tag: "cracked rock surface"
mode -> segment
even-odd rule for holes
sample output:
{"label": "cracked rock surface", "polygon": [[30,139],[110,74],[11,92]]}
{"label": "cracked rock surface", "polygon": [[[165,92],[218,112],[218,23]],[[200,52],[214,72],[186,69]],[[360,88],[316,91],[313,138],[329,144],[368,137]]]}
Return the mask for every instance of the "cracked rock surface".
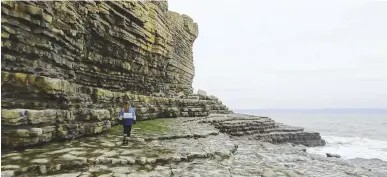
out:
{"label": "cracked rock surface", "polygon": [[294,127],[275,122],[275,121],[267,117],[261,117],[249,115],[237,114],[231,114],[223,116],[214,114],[206,118],[201,119],[201,122],[212,124],[222,132],[224,132],[233,136],[242,136],[247,137],[252,140],[258,140],[275,144],[292,143],[297,144],[301,144],[307,146],[323,146],[327,143],[323,140],[322,141],[320,134],[316,132],[310,132],[304,131],[304,129],[300,127]]}
{"label": "cracked rock surface", "polygon": [[[305,150],[306,146],[295,144],[309,141],[293,139],[287,141],[265,142],[255,139],[256,134],[247,134],[235,136],[230,135],[232,131],[222,131],[221,122],[231,129],[238,127],[242,124],[260,125],[250,122],[268,121],[268,118],[231,114],[226,115],[212,115],[201,118],[188,118],[162,119],[138,122],[133,128],[132,135],[128,145],[122,145],[121,126],[114,127],[111,131],[96,137],[87,137],[59,143],[55,142],[45,145],[19,151],[8,152],[2,155],[2,176],[80,176],[84,177],[99,176],[104,177],[123,176],[127,177],[148,176],[260,176],[264,177],[329,176],[386,176],[387,172],[376,165],[366,164],[338,159],[309,154]],[[272,129],[271,126],[263,129]]]}

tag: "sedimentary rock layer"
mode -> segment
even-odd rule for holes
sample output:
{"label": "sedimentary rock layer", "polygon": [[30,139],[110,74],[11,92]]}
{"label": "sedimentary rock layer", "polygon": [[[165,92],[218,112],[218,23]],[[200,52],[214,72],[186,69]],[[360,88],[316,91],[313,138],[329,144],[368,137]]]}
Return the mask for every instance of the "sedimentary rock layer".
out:
{"label": "sedimentary rock layer", "polygon": [[229,115],[212,115],[208,118],[202,120],[201,122],[207,123],[211,123],[222,132],[224,132],[233,136],[244,136],[249,138],[247,139],[252,139],[271,143],[276,144],[291,143],[296,144],[301,144],[307,146],[324,146],[326,143],[321,137],[318,132],[314,132],[304,131],[304,129],[299,127],[294,127],[275,122],[275,121],[267,117],[263,117],[247,115],[235,114],[231,114]]}
{"label": "sedimentary rock layer", "polygon": [[136,110],[139,120],[163,117],[192,116],[205,116],[211,113],[229,113],[228,109],[216,98],[196,95],[192,91],[192,82],[194,75],[192,45],[198,35],[198,26],[190,17],[168,11],[167,1],[122,1],[76,1],[58,2],[2,1],[2,61],[2,140],[4,147],[18,147],[32,145],[57,139],[65,139],[98,133],[107,130],[116,123],[117,114],[124,100],[131,101]]}
{"label": "sedimentary rock layer", "polygon": [[194,73],[192,50],[192,45],[198,34],[197,25],[187,16],[168,11],[166,2],[118,2],[114,1],[98,2],[20,2],[4,1],[2,5],[2,36],[3,66],[2,70],[36,74],[53,78],[60,78],[74,83],[102,88],[117,91],[125,91],[129,90],[135,93],[147,95],[158,92],[176,92],[191,90]]}
{"label": "sedimentary rock layer", "polygon": [[274,145],[270,143],[245,139],[241,137],[232,137],[203,121],[207,119],[225,120],[230,118],[239,119],[247,116],[233,115],[217,115],[212,117],[195,118],[159,119],[139,122],[134,127],[133,133],[128,145],[122,145],[122,139],[120,126],[111,129],[109,133],[96,137],[88,137],[63,143],[56,142],[42,148],[34,148],[19,152],[12,152],[2,155],[2,175],[15,176],[81,176],[85,177],[100,176],[152,176],[156,177],[175,176],[239,176],[292,177],[315,176],[341,176],[345,177],[360,176],[386,177],[386,172],[382,165],[364,168],[361,164],[357,167],[342,159],[332,158],[308,154],[306,146],[285,144],[279,145]]}

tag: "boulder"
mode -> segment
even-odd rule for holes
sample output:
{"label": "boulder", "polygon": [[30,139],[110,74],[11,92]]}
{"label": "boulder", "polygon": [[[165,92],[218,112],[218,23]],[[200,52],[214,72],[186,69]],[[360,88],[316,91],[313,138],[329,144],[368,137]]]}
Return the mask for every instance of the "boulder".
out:
{"label": "boulder", "polygon": [[203,96],[207,96],[207,92],[203,90],[201,90],[199,89],[197,93],[199,95]]}
{"label": "boulder", "polygon": [[329,157],[341,158],[341,156],[337,154],[327,153],[326,152],[326,156]]}

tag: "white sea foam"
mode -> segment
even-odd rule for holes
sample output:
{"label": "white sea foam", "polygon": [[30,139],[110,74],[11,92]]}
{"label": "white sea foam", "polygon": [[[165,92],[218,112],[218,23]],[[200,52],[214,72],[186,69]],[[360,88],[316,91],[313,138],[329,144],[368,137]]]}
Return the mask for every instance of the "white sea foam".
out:
{"label": "white sea foam", "polygon": [[309,148],[308,152],[318,154],[325,155],[327,153],[333,153],[341,155],[345,159],[352,159],[359,158],[368,159],[377,158],[387,162],[387,112],[381,112],[377,113],[373,112],[361,112],[354,110],[349,110],[338,113],[334,111],[311,112],[305,111],[291,112],[263,111],[253,110],[251,111],[239,111],[242,113],[264,116],[268,116],[278,122],[290,125],[302,127],[308,130],[319,132],[327,142],[327,146],[323,147]]}
{"label": "white sea foam", "polygon": [[324,155],[327,153],[332,153],[340,155],[343,158],[348,159],[361,158],[368,159],[377,158],[387,162],[387,141],[378,140],[366,138],[352,137],[325,136],[321,137],[328,142],[325,147],[317,147],[309,148],[308,151],[310,153]]}

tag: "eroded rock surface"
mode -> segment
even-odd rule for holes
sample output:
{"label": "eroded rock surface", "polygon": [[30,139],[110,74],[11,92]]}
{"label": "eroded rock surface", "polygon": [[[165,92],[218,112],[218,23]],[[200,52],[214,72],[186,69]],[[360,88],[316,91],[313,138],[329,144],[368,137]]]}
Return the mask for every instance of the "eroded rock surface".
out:
{"label": "eroded rock surface", "polygon": [[[273,176],[277,177],[318,176],[341,176],[345,177],[356,176],[386,176],[385,171],[363,166],[359,164],[354,165],[345,160],[308,154],[305,150],[305,146],[288,143],[277,145],[262,141],[249,139],[242,136],[231,136],[214,127],[210,120],[226,120],[230,118],[241,119],[245,116],[228,114],[230,115],[213,115],[201,118],[188,118],[162,119],[138,122],[134,127],[133,136],[129,141],[129,145],[122,145],[121,126],[116,127],[103,135],[96,137],[88,137],[63,143],[54,143],[44,146],[19,152],[12,152],[2,155],[2,174],[18,176],[26,175],[31,176],[121,176],[218,176]],[[260,119],[260,117],[253,117],[248,118]],[[21,157],[16,159],[11,157]]]}
{"label": "eroded rock surface", "polygon": [[59,2],[39,1],[1,1],[2,19],[1,23],[2,29],[1,79],[2,89],[2,148],[24,147],[56,140],[72,139],[80,136],[97,134],[109,130],[116,122],[116,118],[124,100],[131,101],[137,112],[137,118],[141,120],[165,117],[179,117],[206,116],[212,113],[229,113],[229,109],[216,98],[193,94],[192,83],[195,72],[193,63],[192,46],[198,35],[198,26],[190,17],[169,11],[167,1],[63,1]]}
{"label": "eroded rock surface", "polygon": [[258,140],[275,144],[290,143],[297,144],[301,144],[307,146],[322,146],[326,144],[324,140],[322,140],[320,134],[317,132],[312,132],[304,131],[304,129],[299,127],[294,127],[275,122],[275,121],[267,117],[262,117],[249,115],[235,114],[231,114],[227,115],[213,115],[208,118],[202,119],[201,118],[201,122],[212,124],[222,132],[235,136],[240,137],[238,136],[248,137],[248,139]]}

